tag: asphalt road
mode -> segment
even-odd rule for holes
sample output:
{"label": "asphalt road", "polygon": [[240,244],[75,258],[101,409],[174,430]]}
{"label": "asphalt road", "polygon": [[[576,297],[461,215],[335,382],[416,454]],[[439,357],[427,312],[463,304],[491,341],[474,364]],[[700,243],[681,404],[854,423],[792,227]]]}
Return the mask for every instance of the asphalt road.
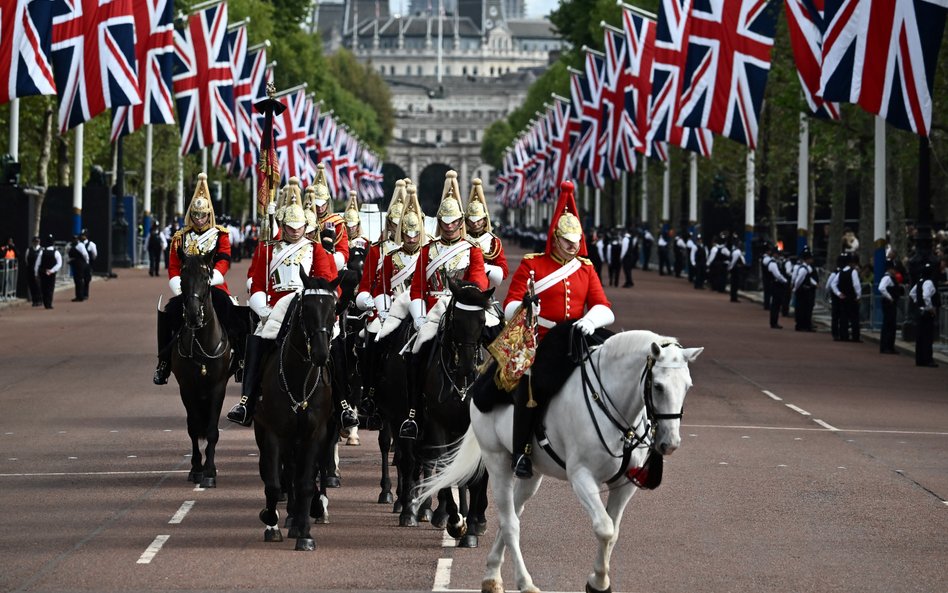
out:
{"label": "asphalt road", "polygon": [[[945,592],[948,584],[948,368],[917,369],[909,356],[881,356],[876,345],[835,343],[825,334],[770,330],[764,311],[755,303],[730,304],[726,296],[692,289],[685,281],[637,271],[635,288],[608,288],[620,329],[643,328],[678,337],[682,345],[706,347],[691,369],[695,385],[687,398],[680,450],[667,460],[663,485],[654,492],[638,492],[628,507],[612,563],[613,589],[628,592]],[[190,447],[176,384],[153,387],[155,301],[168,287],[142,270],[121,270],[117,279],[93,282],[90,302],[71,303],[69,290],[57,293],[54,311],[18,306],[0,308],[0,509],[0,591],[42,592],[91,591],[479,591],[488,541],[473,550],[456,549],[431,527],[399,528],[389,505],[377,504],[380,461],[374,432],[363,431],[360,447],[341,447],[343,488],[331,491],[330,524],[315,526],[316,552],[293,552],[293,543],[265,544],[257,514],[264,504],[252,431],[222,421],[218,489],[201,490],[186,482]],[[525,512],[522,539],[526,561],[537,584],[546,591],[582,591],[596,547],[587,518],[566,483],[547,480]],[[227,275],[232,288],[242,288],[246,260]],[[230,385],[225,409],[236,402],[240,386]],[[488,538],[497,533],[491,514]],[[504,581],[515,582],[507,565]]]}

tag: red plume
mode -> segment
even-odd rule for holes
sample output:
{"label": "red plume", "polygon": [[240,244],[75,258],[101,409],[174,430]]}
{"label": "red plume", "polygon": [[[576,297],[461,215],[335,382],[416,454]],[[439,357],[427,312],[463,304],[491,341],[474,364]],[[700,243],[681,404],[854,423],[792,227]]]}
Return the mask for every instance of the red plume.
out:
{"label": "red plume", "polygon": [[[550,225],[547,238],[546,253],[552,255],[555,236],[555,231],[560,217],[564,212],[568,212],[574,215],[581,221],[580,214],[576,204],[574,193],[574,184],[570,181],[563,181],[560,185],[560,194],[558,200]],[[580,240],[578,255],[584,258],[588,253],[584,233]]]}

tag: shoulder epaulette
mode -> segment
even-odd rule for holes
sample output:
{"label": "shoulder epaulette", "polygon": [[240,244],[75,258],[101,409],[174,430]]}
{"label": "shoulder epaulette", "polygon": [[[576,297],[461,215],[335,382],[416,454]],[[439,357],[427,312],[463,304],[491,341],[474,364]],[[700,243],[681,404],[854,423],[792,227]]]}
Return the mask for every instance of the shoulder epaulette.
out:
{"label": "shoulder epaulette", "polygon": [[592,265],[592,261],[585,257],[584,257],[577,256],[577,259],[584,265]]}
{"label": "shoulder epaulette", "polygon": [[472,245],[475,246],[479,247],[480,246],[478,242],[472,237],[465,235],[464,239]]}
{"label": "shoulder epaulette", "polygon": [[540,253],[528,253],[530,254],[525,254],[523,257],[524,260],[531,259],[542,256],[544,254]]}
{"label": "shoulder epaulette", "polygon": [[215,229],[216,228],[220,231],[225,233],[229,233],[229,228],[228,230],[225,226],[219,225],[215,225]]}

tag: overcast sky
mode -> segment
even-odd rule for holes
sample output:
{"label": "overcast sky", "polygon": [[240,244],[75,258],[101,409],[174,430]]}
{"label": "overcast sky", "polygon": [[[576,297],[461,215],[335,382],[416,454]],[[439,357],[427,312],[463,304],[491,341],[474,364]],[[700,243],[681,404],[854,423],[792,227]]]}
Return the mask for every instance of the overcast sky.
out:
{"label": "overcast sky", "polygon": [[[527,17],[541,17],[546,15],[558,5],[559,0],[525,0],[527,5]],[[408,0],[389,0],[390,6],[390,11],[393,15],[401,13],[403,5],[407,9],[409,2]],[[437,0],[432,0],[433,5],[437,4]]]}

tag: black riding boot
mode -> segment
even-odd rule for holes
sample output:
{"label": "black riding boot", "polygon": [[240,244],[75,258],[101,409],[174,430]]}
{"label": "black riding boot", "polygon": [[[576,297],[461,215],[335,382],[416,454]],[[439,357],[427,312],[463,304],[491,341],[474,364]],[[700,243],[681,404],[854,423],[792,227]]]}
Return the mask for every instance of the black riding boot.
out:
{"label": "black riding boot", "polygon": [[532,450],[533,427],[538,407],[528,407],[527,403],[529,399],[529,375],[525,375],[518,386],[518,392],[514,400],[513,431],[512,430],[513,450],[511,467],[516,477],[525,479],[533,477],[532,462],[530,458]]}
{"label": "black riding boot", "polygon": [[414,358],[408,363],[407,392],[407,402],[409,410],[407,419],[403,421],[399,429],[399,438],[413,440],[417,439],[419,430],[418,425],[415,419],[417,414],[416,411],[418,394],[421,388],[419,384],[419,373],[417,369],[418,359]]}
{"label": "black riding boot", "polygon": [[254,408],[260,390],[261,366],[264,353],[270,341],[255,335],[251,335],[247,337],[244,361],[244,380],[242,384],[240,401],[227,413],[227,419],[243,426],[248,426],[252,424]]}
{"label": "black riding boot", "polygon": [[247,336],[236,330],[233,330],[227,333],[232,346],[232,358],[231,369],[236,383],[242,383],[243,379],[245,359],[245,348]]}
{"label": "black riding boot", "polygon": [[171,345],[173,334],[170,321],[167,312],[159,310],[157,313],[157,329],[158,363],[153,378],[153,383],[157,385],[162,385],[167,384],[171,371],[170,367],[171,351]]}

